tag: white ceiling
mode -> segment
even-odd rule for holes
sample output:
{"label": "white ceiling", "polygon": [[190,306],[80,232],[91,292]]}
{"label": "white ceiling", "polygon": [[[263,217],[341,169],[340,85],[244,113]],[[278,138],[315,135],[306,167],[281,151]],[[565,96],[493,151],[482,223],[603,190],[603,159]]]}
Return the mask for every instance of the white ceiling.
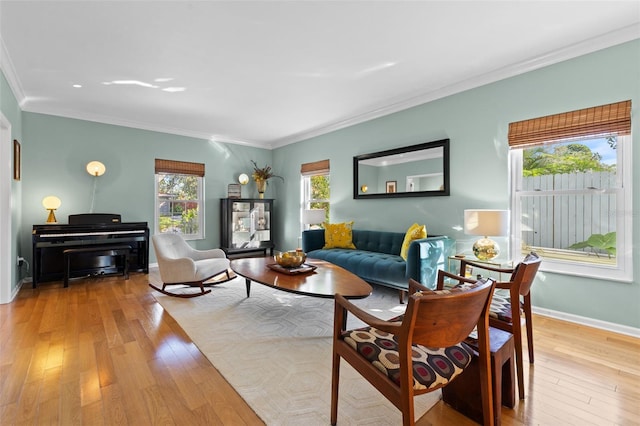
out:
{"label": "white ceiling", "polygon": [[616,44],[640,38],[640,1],[204,1],[0,1],[0,64],[24,110],[268,148],[280,146]]}

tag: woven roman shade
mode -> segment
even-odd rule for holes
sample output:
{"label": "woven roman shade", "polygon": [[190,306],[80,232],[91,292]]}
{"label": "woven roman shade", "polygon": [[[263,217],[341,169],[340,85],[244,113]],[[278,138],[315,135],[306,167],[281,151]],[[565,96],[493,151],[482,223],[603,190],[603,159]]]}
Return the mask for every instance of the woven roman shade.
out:
{"label": "woven roman shade", "polygon": [[161,173],[180,174],[195,175],[203,178],[205,174],[205,165],[201,163],[184,162],[180,161],[159,159],[155,159],[155,174]]}
{"label": "woven roman shade", "polygon": [[323,160],[310,163],[305,163],[301,165],[301,174],[305,176],[313,175],[328,174],[330,171],[330,160],[326,159],[328,160]]}
{"label": "woven roman shade", "polygon": [[631,100],[620,102],[537,118],[511,123],[509,125],[508,141],[511,148],[569,138],[602,135],[628,135],[631,131]]}

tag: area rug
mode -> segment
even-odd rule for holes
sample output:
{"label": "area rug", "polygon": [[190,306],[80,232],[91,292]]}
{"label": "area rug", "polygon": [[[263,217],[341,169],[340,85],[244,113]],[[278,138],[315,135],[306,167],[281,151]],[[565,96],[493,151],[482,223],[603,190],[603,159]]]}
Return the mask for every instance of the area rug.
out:
{"label": "area rug", "polygon": [[[251,297],[247,298],[244,278],[238,278],[212,287],[212,292],[204,296],[188,299],[170,297],[157,292],[153,293],[160,304],[180,325],[203,353],[267,425],[330,425],[331,341],[333,322],[333,300],[301,296],[277,290],[255,283],[251,286]],[[393,425],[402,423],[401,413],[354,370],[342,360],[339,392],[338,425]],[[380,318],[387,319],[404,312],[405,305],[399,305],[397,291],[375,286],[373,295],[353,302]],[[440,391],[416,397],[416,419],[420,417],[442,397]],[[153,268],[148,276],[153,284],[160,284],[158,270]],[[357,319],[350,317],[349,328],[363,325]]]}

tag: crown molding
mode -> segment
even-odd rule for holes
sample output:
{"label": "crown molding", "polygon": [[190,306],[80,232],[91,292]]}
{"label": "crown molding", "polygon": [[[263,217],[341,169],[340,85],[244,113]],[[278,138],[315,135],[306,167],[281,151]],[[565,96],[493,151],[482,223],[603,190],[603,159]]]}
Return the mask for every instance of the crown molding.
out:
{"label": "crown molding", "polygon": [[545,67],[557,63],[640,38],[640,24],[634,24],[537,57],[530,60],[500,68],[445,87],[427,91],[413,97],[392,99],[384,105],[374,106],[367,110],[346,119],[326,124],[283,138],[264,143],[254,141],[230,138],[192,130],[159,126],[154,124],[121,119],[108,116],[94,115],[72,110],[47,109],[31,105],[22,87],[2,38],[0,38],[0,66],[20,107],[24,111],[46,114],[145,130],[178,135],[211,141],[255,147],[265,149],[273,149],[305,140],[368,121],[478,87]]}
{"label": "crown molding", "polygon": [[0,69],[4,74],[7,81],[16,99],[18,104],[21,108],[25,98],[25,95],[14,67],[5,44],[1,36],[0,37]]}
{"label": "crown molding", "polygon": [[74,110],[51,109],[40,107],[33,107],[30,103],[28,97],[23,101],[22,111],[43,114],[87,121],[130,128],[155,132],[182,136],[214,142],[242,145],[265,149],[265,145],[253,141],[224,137],[205,132],[194,131],[180,128],[160,126],[149,123],[112,117],[103,115],[85,113]]}
{"label": "crown molding", "polygon": [[425,92],[413,97],[392,101],[386,105],[356,115],[347,119],[324,125],[277,140],[272,143],[273,148],[281,147],[315,137],[391,114],[488,84],[519,75],[561,62],[634,40],[640,39],[640,24],[635,24],[559,49],[526,61],[509,65],[442,88]]}

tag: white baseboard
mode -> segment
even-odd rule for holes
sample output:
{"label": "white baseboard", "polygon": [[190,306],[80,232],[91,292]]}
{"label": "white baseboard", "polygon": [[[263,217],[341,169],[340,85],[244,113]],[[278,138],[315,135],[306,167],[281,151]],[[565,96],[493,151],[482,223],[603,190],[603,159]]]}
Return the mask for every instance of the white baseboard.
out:
{"label": "white baseboard", "polygon": [[630,336],[640,338],[640,328],[632,327],[595,319],[553,310],[536,307],[532,307],[533,313],[544,316],[592,327]]}
{"label": "white baseboard", "polygon": [[22,286],[25,281],[25,279],[23,279],[19,281],[16,287],[12,293],[10,299],[8,303],[10,303],[14,301],[17,296],[22,287]]}

